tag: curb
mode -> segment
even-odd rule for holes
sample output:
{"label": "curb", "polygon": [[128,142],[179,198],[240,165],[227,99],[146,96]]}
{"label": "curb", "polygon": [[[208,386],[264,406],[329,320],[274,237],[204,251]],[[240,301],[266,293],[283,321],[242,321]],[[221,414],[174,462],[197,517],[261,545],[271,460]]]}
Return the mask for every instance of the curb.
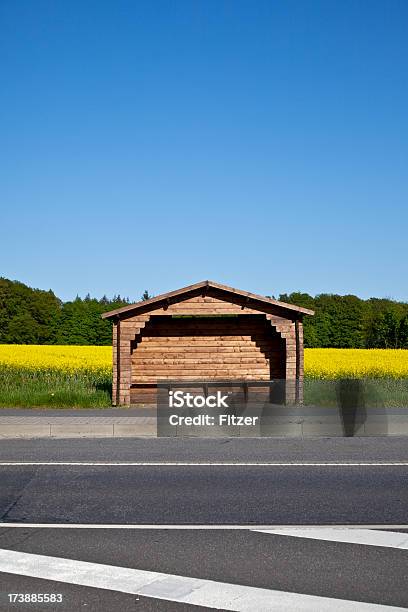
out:
{"label": "curb", "polygon": [[[73,416],[50,416],[44,415],[0,416],[0,439],[44,438],[49,439],[76,438],[122,438],[157,437],[157,417],[151,416],[87,416],[83,415]],[[260,438],[264,437],[277,438],[313,438],[344,437],[344,424],[338,414],[325,415],[319,414],[282,414],[271,417],[264,417],[261,424],[254,427],[215,427],[178,425],[173,428],[169,437],[186,438],[231,438],[241,437]],[[353,426],[353,437],[361,437],[408,436],[408,410],[389,412],[385,414],[373,413],[363,422],[357,420]]]}

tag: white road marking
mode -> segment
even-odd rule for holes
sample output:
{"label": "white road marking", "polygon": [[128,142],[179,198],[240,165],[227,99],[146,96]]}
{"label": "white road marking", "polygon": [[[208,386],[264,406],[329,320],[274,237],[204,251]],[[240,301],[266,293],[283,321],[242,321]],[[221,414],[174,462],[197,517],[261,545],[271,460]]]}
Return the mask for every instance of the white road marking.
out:
{"label": "white road marking", "polygon": [[139,595],[175,602],[241,612],[256,610],[282,612],[330,612],[334,609],[338,612],[404,612],[405,608],[368,603],[280,591],[148,571],[80,561],[1,549],[0,554],[0,572],[3,572],[66,583]]}
{"label": "white road marking", "polygon": [[305,527],[299,528],[297,527],[293,528],[251,529],[253,531],[269,534],[302,538],[366,545],[404,549],[408,549],[408,533],[399,533],[382,531],[383,527],[378,530],[367,528],[363,528],[354,529],[350,529],[342,527],[326,528]]}
{"label": "white road marking", "polygon": [[[105,529],[161,530],[242,530],[260,532],[279,532],[278,535],[286,535],[281,532],[287,530],[292,532],[298,529],[311,530],[324,530],[328,528],[324,526],[297,525],[295,529],[292,525],[252,525],[204,524],[139,524],[127,524],[73,523],[68,524],[62,523],[34,523],[0,522],[0,529],[7,528],[25,528],[44,529]],[[408,524],[402,525],[365,525],[358,524],[354,525],[338,525],[333,529],[356,530],[400,530],[404,529],[408,531]]]}
{"label": "white road marking", "polygon": [[146,467],[150,466],[169,467],[181,466],[196,467],[281,467],[361,467],[401,466],[408,467],[408,462],[40,462],[0,462],[0,467],[23,466],[94,466],[131,467],[136,466]]}

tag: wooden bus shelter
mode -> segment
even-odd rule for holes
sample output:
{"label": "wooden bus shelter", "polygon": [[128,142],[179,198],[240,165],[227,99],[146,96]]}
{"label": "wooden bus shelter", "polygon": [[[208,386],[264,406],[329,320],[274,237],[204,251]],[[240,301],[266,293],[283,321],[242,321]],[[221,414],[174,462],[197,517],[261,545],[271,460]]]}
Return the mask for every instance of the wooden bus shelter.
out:
{"label": "wooden bus shelter", "polygon": [[[129,406],[154,401],[158,381],[174,380],[181,381],[257,381],[284,380],[295,384],[291,387],[299,389],[303,380],[303,316],[315,314],[310,310],[226,286],[207,280],[105,313],[101,317],[113,320],[113,404]],[[297,398],[291,391],[285,399],[290,403],[300,398],[297,390]]]}

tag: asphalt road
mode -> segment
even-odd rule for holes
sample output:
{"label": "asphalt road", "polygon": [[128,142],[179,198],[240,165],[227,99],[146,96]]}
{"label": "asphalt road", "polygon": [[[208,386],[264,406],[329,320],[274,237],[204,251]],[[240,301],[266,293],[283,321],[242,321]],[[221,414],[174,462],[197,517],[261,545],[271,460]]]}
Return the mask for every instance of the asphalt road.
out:
{"label": "asphalt road", "polygon": [[24,466],[0,467],[0,521],[38,523],[198,524],[254,524],[258,525],[287,524],[408,524],[408,467],[358,467],[340,466],[318,467],[235,466],[117,466]]}
{"label": "asphalt road", "polygon": [[[401,528],[396,526],[378,537],[374,531],[352,532],[351,541],[339,541],[329,535],[317,536],[266,533],[228,526],[352,524],[408,525],[408,448],[403,438],[378,439],[254,440],[243,439],[195,440],[136,439],[128,440],[9,440],[0,442],[0,555],[0,610],[64,611],[83,610],[106,612],[118,609],[152,612],[182,612],[211,609],[246,610],[376,612],[408,609],[408,537],[399,542]],[[10,603],[9,593],[62,593],[61,604]],[[217,525],[218,529],[179,529],[179,525]],[[40,524],[58,524],[58,528],[42,528]],[[157,529],[146,529],[143,525],[158,525]],[[112,528],[87,527],[107,524]]]}
{"label": "asphalt road", "polygon": [[352,462],[357,461],[408,462],[408,446],[407,437],[335,438],[331,437],[310,439],[288,438],[221,438],[217,439],[193,438],[148,438],[116,439],[112,438],[88,439],[4,439],[0,441],[0,461],[116,461],[123,462],[146,461],[164,461],[227,462],[231,461],[250,462],[304,462],[339,461]]}
{"label": "asphalt road", "polygon": [[[339,600],[348,600],[353,610],[360,610],[358,602],[373,604],[396,606],[403,609],[408,608],[408,588],[406,578],[408,570],[408,550],[267,534],[245,530],[121,530],[4,528],[0,529],[0,549],[106,565],[123,568],[132,568],[169,575],[214,581],[214,598],[212,602],[223,601],[222,594],[225,584],[264,589],[300,595],[293,605],[295,610],[340,610]],[[51,610],[69,611],[82,609],[101,612],[119,610],[186,612],[197,608],[176,601],[184,596],[180,590],[173,590],[172,601],[137,594],[121,593],[109,588],[109,580],[104,589],[81,586],[73,583],[78,578],[66,571],[59,582],[11,573],[0,573],[1,588],[0,610]],[[62,593],[63,602],[55,607],[9,604],[8,593]],[[305,595],[335,599],[330,604],[310,603]],[[261,608],[280,610],[275,593],[271,591],[269,603],[278,606]],[[259,611],[255,604],[244,609]],[[207,610],[204,600],[198,610]]]}
{"label": "asphalt road", "polygon": [[[313,441],[229,440],[110,440],[6,441],[0,447],[0,521],[20,523],[153,524],[287,525],[292,524],[373,524],[408,525],[408,465],[382,465],[382,463],[407,462],[407,446],[404,441],[389,438],[384,440],[317,440]],[[308,465],[304,462],[328,463],[323,465]],[[349,462],[365,464],[349,466]],[[130,460],[137,465],[127,465]]]}

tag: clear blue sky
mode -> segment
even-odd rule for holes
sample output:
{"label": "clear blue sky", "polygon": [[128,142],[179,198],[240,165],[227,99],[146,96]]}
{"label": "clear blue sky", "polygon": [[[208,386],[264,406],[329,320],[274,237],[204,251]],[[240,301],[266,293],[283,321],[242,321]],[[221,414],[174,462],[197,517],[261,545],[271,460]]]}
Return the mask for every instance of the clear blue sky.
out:
{"label": "clear blue sky", "polygon": [[408,2],[404,0],[266,0],[147,0],[35,0],[2,0],[0,4],[0,198],[1,214],[0,275],[53,291],[65,300],[88,292],[97,297],[119,293],[137,299],[145,288],[155,294],[208,278],[265,295],[293,291],[350,293],[408,299],[407,272],[408,186]]}

